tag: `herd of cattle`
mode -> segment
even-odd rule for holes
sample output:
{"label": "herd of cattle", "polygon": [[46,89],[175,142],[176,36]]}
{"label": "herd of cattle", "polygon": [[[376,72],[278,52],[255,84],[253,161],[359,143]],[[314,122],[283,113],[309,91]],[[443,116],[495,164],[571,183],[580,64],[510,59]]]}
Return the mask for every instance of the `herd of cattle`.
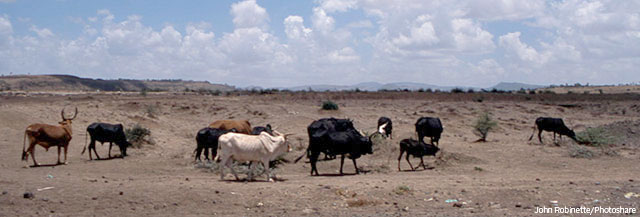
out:
{"label": "herd of cattle", "polygon": [[[250,162],[249,169],[251,169],[251,162],[262,163],[264,168],[269,168],[269,162],[286,152],[291,151],[287,138],[290,134],[283,134],[274,129],[270,125],[254,127],[246,120],[218,120],[197,132],[196,139],[195,159],[199,162],[203,149],[206,160],[210,160],[209,156],[221,162],[221,179],[224,179],[224,168],[229,167],[237,180],[237,174],[231,165],[232,160],[240,162]],[[321,153],[325,154],[325,159],[333,159],[340,154],[340,175],[343,175],[343,167],[345,156],[353,161],[356,173],[360,173],[355,160],[364,155],[373,153],[372,135],[380,134],[388,138],[392,138],[392,120],[386,117],[380,117],[377,126],[377,131],[367,137],[354,127],[352,121],[348,119],[337,119],[332,117],[313,121],[307,128],[309,143],[305,154],[297,158],[295,163],[305,156],[309,159],[311,166],[311,175],[319,175],[316,165]],[[64,108],[61,112],[62,119],[57,126],[39,123],[30,125],[25,130],[23,146],[22,160],[27,161],[30,154],[33,161],[34,166],[39,166],[35,159],[34,153],[36,143],[47,150],[54,146],[58,148],[58,160],[56,164],[60,164],[60,152],[63,147],[65,158],[63,164],[67,164],[67,149],[72,136],[72,120],[76,117],[78,112],[76,107],[73,117],[67,119]],[[443,126],[439,118],[429,117],[420,117],[415,124],[415,130],[418,136],[418,140],[410,139],[404,139],[399,142],[400,152],[398,159],[398,170],[401,170],[400,163],[402,156],[406,151],[406,159],[412,170],[416,170],[409,160],[410,156],[419,157],[424,168],[423,156],[435,156],[440,149],[438,145],[443,131]],[[93,160],[91,150],[100,159],[95,147],[96,141],[103,143],[109,142],[109,155],[110,159],[113,142],[119,147],[122,157],[127,156],[126,151],[131,144],[127,141],[123,124],[93,123],[87,127],[87,133],[90,137],[89,150],[89,159]],[[537,128],[539,140],[542,144],[541,132],[546,131],[553,132],[555,142],[556,134],[565,135],[577,142],[575,133],[566,126],[561,118],[540,117],[535,120],[534,132],[528,140],[531,140]],[[267,174],[267,180],[271,180],[269,169],[264,169]],[[430,143],[424,142],[424,137],[430,137]],[[27,137],[29,141],[29,147],[25,148]],[[85,137],[85,145],[82,152],[83,155],[87,146]],[[253,171],[248,174],[252,180]]]}

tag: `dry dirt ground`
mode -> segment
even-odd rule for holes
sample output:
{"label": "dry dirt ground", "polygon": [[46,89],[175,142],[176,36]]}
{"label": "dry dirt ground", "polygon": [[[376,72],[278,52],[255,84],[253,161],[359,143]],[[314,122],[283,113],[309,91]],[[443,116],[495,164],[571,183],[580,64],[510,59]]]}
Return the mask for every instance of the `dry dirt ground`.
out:
{"label": "dry dirt ground", "polygon": [[[565,137],[558,147],[552,144],[552,134],[544,133],[545,144],[527,140],[531,134],[534,119],[539,116],[563,117],[567,125],[577,131],[592,127],[613,124],[619,129],[628,129],[627,135],[640,134],[640,109],[637,97],[629,99],[612,98],[552,100],[543,96],[511,98],[488,94],[366,93],[311,93],[240,96],[213,96],[151,93],[147,96],[108,94],[100,94],[9,96],[0,96],[0,212],[0,216],[209,216],[213,215],[272,216],[406,216],[534,216],[535,207],[592,207],[596,206],[640,208],[640,197],[624,198],[628,192],[640,193],[640,157],[637,140],[616,144],[606,149],[586,147],[597,155],[592,158],[574,158],[569,155],[577,145]],[[345,161],[345,176],[338,176],[339,160],[323,161],[318,164],[321,177],[311,177],[309,164],[304,162],[282,164],[274,171],[278,178],[275,183],[265,182],[263,176],[252,182],[234,180],[229,173],[223,182],[216,171],[194,162],[195,132],[217,119],[248,119],[255,126],[270,123],[283,133],[296,133],[289,141],[296,148],[284,157],[290,161],[304,153],[307,142],[306,127],[314,120],[330,116],[353,119],[356,128],[369,132],[374,131],[378,116],[388,116],[394,121],[394,140],[381,140],[376,143],[373,155],[366,155],[358,159],[358,164],[366,173],[354,176],[353,163]],[[65,105],[71,112],[75,106],[80,112],[73,122],[73,139],[70,145],[68,165],[26,168],[33,163],[20,161],[24,130],[29,124],[38,122],[54,124],[60,121],[60,111]],[[80,154],[85,142],[85,128],[95,121],[123,123],[128,127],[138,123],[150,129],[155,144],[128,150],[129,157],[89,161],[87,154]],[[398,141],[414,136],[414,122],[421,116],[441,117],[445,129],[440,144],[443,151],[440,160],[428,156],[425,160],[432,169],[411,171],[405,160],[401,162],[403,171],[397,171]],[[472,128],[474,120],[482,111],[489,111],[498,122],[497,130],[489,134],[488,142],[476,144]],[[57,150],[53,148],[47,152],[38,146],[35,155],[40,164],[56,163]],[[324,99],[332,99],[340,105],[340,111],[320,111],[319,106]],[[105,158],[109,146],[97,145],[99,153]],[[23,199],[24,192],[33,192],[34,198]],[[419,159],[411,159],[415,166]],[[113,153],[119,154],[117,146]]]}

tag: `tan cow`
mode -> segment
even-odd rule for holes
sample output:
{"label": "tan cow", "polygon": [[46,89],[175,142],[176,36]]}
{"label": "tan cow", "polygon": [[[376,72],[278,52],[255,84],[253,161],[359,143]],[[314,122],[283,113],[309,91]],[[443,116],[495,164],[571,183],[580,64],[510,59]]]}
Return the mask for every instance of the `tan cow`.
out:
{"label": "tan cow", "polygon": [[[75,112],[72,118],[66,118],[64,112],[64,107],[61,113],[62,119],[59,126],[38,123],[29,125],[26,129],[23,144],[22,160],[27,161],[30,153],[34,164],[33,166],[39,166],[34,156],[35,146],[37,144],[43,147],[48,151],[48,149],[53,146],[58,146],[58,159],[57,164],[60,164],[60,152],[63,146],[65,157],[64,164],[67,164],[67,150],[69,143],[72,138],[72,120],[76,117],[78,112],[76,106]],[[29,142],[30,143],[29,148],[25,151],[25,143],[28,136]]]}
{"label": "tan cow", "polygon": [[214,122],[209,125],[210,128],[217,128],[223,130],[231,131],[231,129],[237,129],[235,130],[239,133],[246,134],[251,134],[252,130],[251,125],[248,120],[219,120]]}

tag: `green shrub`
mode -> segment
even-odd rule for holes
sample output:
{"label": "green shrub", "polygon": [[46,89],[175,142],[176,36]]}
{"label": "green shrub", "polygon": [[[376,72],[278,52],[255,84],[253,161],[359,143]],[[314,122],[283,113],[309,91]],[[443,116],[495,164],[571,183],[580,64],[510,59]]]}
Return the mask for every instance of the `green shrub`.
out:
{"label": "green shrub", "polygon": [[398,195],[403,195],[411,193],[412,191],[410,187],[405,185],[402,185],[398,186],[392,191]]}
{"label": "green shrub", "polygon": [[132,144],[134,148],[138,148],[142,147],[143,144],[153,144],[153,143],[150,138],[151,132],[149,129],[144,127],[139,124],[135,124],[134,126],[128,129],[125,129],[125,135],[128,141]]}
{"label": "green shrub", "polygon": [[497,126],[497,122],[493,121],[489,113],[487,112],[483,112],[478,118],[475,123],[474,128],[474,134],[475,134],[480,137],[479,142],[483,142],[486,141],[487,136],[490,131]]}
{"label": "green shrub", "polygon": [[594,157],[594,153],[590,150],[588,148],[581,146],[575,145],[571,147],[569,151],[570,156],[574,158],[583,158],[590,159]]}
{"label": "green shrub", "polygon": [[465,91],[460,88],[456,88],[458,87],[454,88],[449,92],[454,93],[465,93],[463,92]]}
{"label": "green shrub", "polygon": [[616,142],[616,138],[611,135],[604,130],[605,129],[601,127],[598,127],[594,128],[588,128],[582,132],[578,132],[576,136],[578,141],[583,144],[587,144],[593,146],[600,146],[604,145],[615,144]]}
{"label": "green shrub", "polygon": [[338,110],[339,108],[337,104],[329,100],[322,102],[322,109],[325,110]]}

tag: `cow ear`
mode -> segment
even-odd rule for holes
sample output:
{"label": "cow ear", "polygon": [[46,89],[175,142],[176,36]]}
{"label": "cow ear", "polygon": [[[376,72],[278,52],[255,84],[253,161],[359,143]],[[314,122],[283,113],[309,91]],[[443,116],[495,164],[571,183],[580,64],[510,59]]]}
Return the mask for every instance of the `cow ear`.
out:
{"label": "cow ear", "polygon": [[267,129],[271,130],[272,128],[270,124],[267,124],[266,127]]}

